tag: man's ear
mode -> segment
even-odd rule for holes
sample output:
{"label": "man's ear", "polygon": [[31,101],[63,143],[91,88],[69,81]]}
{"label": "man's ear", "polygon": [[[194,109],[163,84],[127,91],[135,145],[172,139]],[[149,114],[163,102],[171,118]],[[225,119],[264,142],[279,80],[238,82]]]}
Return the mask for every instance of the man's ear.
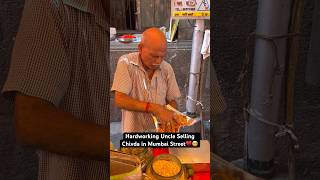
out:
{"label": "man's ear", "polygon": [[143,43],[139,43],[138,45],[138,49],[141,54],[141,52],[143,47]]}

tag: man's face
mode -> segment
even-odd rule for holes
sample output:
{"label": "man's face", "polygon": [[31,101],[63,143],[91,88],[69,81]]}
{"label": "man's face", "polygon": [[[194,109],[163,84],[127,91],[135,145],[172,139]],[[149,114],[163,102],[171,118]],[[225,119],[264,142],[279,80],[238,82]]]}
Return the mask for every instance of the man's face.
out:
{"label": "man's face", "polygon": [[141,61],[142,61],[145,67],[151,70],[155,70],[159,68],[161,63],[164,59],[166,55],[166,51],[167,49],[166,44],[160,43],[155,43],[153,44],[148,44],[148,46],[147,46],[144,44],[140,44],[139,50],[140,52]]}

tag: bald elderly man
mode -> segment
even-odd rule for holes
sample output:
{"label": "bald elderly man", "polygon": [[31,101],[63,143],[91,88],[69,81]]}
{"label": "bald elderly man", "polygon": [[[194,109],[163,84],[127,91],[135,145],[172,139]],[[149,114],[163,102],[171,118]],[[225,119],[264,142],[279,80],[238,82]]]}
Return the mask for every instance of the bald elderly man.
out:
{"label": "bald elderly man", "polygon": [[177,104],[177,99],[181,96],[175,77],[173,70],[170,64],[164,61],[167,51],[167,44],[166,39],[162,31],[157,28],[150,28],[143,32],[142,40],[138,46],[139,51],[121,56],[118,62],[114,77],[113,85],[111,90],[115,93],[115,105],[122,109],[122,132],[135,132],[152,131],[156,129],[152,119],[152,115],[156,116],[160,122],[160,127],[169,132],[174,132],[176,125],[176,117],[173,112],[166,109],[164,105],[168,104],[176,108]]}

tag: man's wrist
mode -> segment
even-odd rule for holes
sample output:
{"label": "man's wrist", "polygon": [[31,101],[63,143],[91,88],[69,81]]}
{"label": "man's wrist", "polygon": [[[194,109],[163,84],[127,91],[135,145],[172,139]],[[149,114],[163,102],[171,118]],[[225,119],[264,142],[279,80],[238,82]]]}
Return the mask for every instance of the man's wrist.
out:
{"label": "man's wrist", "polygon": [[145,108],[145,112],[148,113],[150,112],[150,104],[151,103],[147,102]]}
{"label": "man's wrist", "polygon": [[158,107],[159,105],[158,104],[150,103],[149,104],[149,112],[153,114],[154,115],[158,114]]}

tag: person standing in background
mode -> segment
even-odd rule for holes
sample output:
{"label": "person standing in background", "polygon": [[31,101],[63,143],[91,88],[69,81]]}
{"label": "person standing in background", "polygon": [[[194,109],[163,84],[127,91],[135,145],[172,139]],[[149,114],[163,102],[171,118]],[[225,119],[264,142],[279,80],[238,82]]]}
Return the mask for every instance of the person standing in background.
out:
{"label": "person standing in background", "polygon": [[108,160],[109,142],[109,91],[109,47],[108,43],[109,39],[108,10],[108,1],[100,0],[28,0],[25,5],[18,33],[15,41],[9,73],[5,84],[2,90],[4,96],[15,101],[15,111],[16,139],[19,144],[37,148],[39,157],[38,179],[43,180],[53,179],[58,180],[103,180],[108,178],[109,174]]}
{"label": "person standing in background", "polygon": [[177,100],[181,95],[179,88],[177,84],[174,72],[170,64],[164,61],[167,51],[167,44],[165,36],[163,32],[157,28],[150,28],[145,30],[142,36],[142,39],[138,46],[139,52],[136,52],[124,55],[120,57],[117,65],[111,90],[115,93],[115,105],[121,109],[122,109],[122,132],[139,132],[152,131],[157,130],[151,115],[157,116],[160,123],[160,128],[167,132],[176,132],[179,126],[178,117],[175,113],[167,109],[164,105],[168,104],[175,108],[177,105]]}

